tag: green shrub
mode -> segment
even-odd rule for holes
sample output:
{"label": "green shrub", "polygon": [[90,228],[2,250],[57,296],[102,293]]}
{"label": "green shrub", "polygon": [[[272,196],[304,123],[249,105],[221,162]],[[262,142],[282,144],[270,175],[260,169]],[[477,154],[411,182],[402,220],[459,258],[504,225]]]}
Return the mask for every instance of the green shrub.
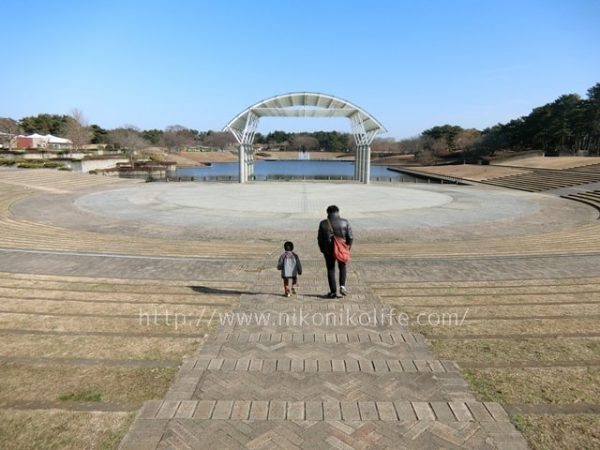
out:
{"label": "green shrub", "polygon": [[17,164],[18,169],[19,168],[27,168],[25,169],[34,168],[43,168],[43,162],[39,161],[40,162],[34,161],[27,161],[25,162],[21,162]]}
{"label": "green shrub", "polygon": [[519,431],[524,432],[526,431],[530,424],[526,417],[525,417],[521,415],[515,415],[510,418],[512,422]]}
{"label": "green shrub", "polygon": [[69,167],[63,166],[64,167],[59,167],[58,170],[63,171],[71,171],[73,170]]}
{"label": "green shrub", "polygon": [[15,164],[17,160],[11,159],[0,158],[0,166],[11,166]]}
{"label": "green shrub", "polygon": [[43,163],[43,167],[46,168],[60,168],[64,166],[62,163],[50,161],[47,161]]}

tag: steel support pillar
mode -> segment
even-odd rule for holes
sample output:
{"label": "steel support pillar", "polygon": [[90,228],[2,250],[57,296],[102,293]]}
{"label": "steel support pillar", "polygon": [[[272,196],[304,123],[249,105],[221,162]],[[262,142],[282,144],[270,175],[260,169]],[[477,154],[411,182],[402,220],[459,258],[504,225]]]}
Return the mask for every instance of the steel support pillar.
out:
{"label": "steel support pillar", "polygon": [[358,181],[362,183],[364,182],[365,174],[365,156],[364,147],[361,145],[359,145],[361,157],[360,162],[359,176]]}
{"label": "steel support pillar", "polygon": [[360,182],[367,184],[370,182],[370,146],[362,144],[357,147],[357,154],[355,175],[355,179]]}
{"label": "steel support pillar", "polygon": [[245,151],[246,159],[246,179],[247,181],[253,179],[254,173],[254,164],[253,147],[251,142],[250,144],[246,144],[246,153]]}
{"label": "steel support pillar", "polygon": [[371,170],[370,156],[371,152],[370,145],[366,145],[364,153],[365,153],[365,177],[363,183],[368,184],[370,183],[370,168]]}
{"label": "steel support pillar", "polygon": [[350,117],[353,133],[357,147],[356,151],[355,170],[355,180],[365,184],[370,184],[370,154],[371,152],[370,145],[379,130],[366,132],[362,115],[358,111]]}
{"label": "steel support pillar", "polygon": [[354,171],[354,180],[359,180],[360,178],[360,174],[361,154],[360,147],[358,146],[357,145],[355,154]]}
{"label": "steel support pillar", "polygon": [[232,129],[231,130],[239,144],[238,150],[239,166],[239,183],[246,183],[254,174],[253,141],[259,118],[254,114],[250,112],[247,117],[245,127],[243,131]]}
{"label": "steel support pillar", "polygon": [[245,153],[246,153],[245,146],[244,144],[240,144],[239,147],[239,151],[238,155],[239,161],[239,183],[245,183],[247,180],[247,176],[246,169],[247,169]]}

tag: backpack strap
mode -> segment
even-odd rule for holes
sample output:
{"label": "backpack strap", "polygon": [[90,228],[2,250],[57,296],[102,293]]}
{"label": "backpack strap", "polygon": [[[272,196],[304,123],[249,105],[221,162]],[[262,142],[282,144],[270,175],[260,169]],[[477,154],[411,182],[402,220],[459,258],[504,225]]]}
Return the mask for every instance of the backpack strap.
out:
{"label": "backpack strap", "polygon": [[329,227],[329,229],[331,232],[333,236],[338,236],[335,233],[334,229],[329,219],[330,218],[327,218],[327,222]]}

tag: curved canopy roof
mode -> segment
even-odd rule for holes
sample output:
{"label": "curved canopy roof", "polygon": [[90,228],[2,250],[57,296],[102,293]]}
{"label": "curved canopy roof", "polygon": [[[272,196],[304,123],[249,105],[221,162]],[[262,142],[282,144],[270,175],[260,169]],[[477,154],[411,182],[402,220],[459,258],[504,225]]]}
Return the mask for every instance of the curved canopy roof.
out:
{"label": "curved canopy roof", "polygon": [[322,93],[300,92],[294,92],[275,96],[261,101],[249,107],[237,115],[222,130],[244,132],[250,113],[260,118],[265,116],[274,117],[346,117],[360,122],[367,133],[374,132],[385,132],[386,130],[376,119],[361,108],[343,99]]}

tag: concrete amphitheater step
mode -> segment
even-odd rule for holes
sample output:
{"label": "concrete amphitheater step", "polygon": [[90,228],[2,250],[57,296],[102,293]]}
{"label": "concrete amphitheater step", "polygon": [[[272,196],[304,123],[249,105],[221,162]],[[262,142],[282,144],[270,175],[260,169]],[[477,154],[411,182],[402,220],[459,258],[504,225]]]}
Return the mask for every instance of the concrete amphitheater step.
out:
{"label": "concrete amphitheater step", "polygon": [[600,176],[592,172],[574,171],[570,169],[559,170],[541,169],[533,169],[528,173],[511,175],[483,180],[482,183],[532,192],[537,192],[562,188],[592,183],[600,181]]}
{"label": "concrete amphitheater step", "polygon": [[568,199],[580,202],[591,206],[599,210],[600,210],[600,190],[596,190],[592,191],[588,191],[568,194],[566,195],[562,195],[562,197]]}
{"label": "concrete amphitheater step", "polygon": [[0,183],[11,186],[60,193],[65,193],[77,190],[96,186],[120,184],[124,186],[140,183],[140,180],[128,180],[115,177],[110,177],[76,173],[72,173],[50,169],[29,169],[25,170],[11,169],[2,169],[0,172]]}
{"label": "concrete amphitheater step", "polygon": [[578,172],[582,172],[600,174],[600,164],[590,164],[592,165],[578,166],[580,167],[571,168],[570,170]]}
{"label": "concrete amphitheater step", "polygon": [[[136,254],[178,256],[196,255],[201,256],[224,257],[231,256],[262,257],[273,249],[267,244],[244,242],[236,242],[226,243],[221,241],[212,243],[195,241],[167,241],[163,239],[122,236],[68,229],[15,218],[11,216],[10,205],[17,201],[32,195],[32,190],[27,191],[9,185],[8,189],[2,189],[0,196],[0,221],[4,232],[0,238],[0,247],[13,248],[38,249],[62,251],[84,251],[123,254]],[[99,183],[90,183],[86,181],[85,187],[93,186]]]}

